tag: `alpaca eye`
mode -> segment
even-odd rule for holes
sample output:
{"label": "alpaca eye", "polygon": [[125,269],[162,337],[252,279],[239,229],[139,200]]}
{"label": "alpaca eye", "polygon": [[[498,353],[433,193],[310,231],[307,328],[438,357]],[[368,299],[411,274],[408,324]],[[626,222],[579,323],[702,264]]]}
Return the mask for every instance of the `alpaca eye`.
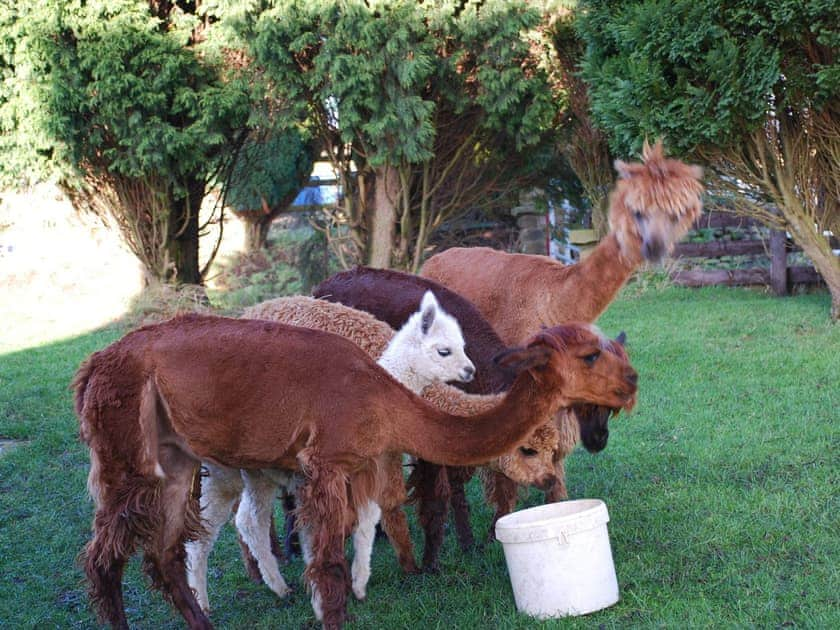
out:
{"label": "alpaca eye", "polygon": [[596,351],[588,355],[581,357],[584,362],[589,366],[593,366],[595,362],[600,356],[600,351]]}
{"label": "alpaca eye", "polygon": [[437,351],[440,356],[442,357],[446,357],[452,354],[450,349],[438,349]]}
{"label": "alpaca eye", "polygon": [[643,218],[643,214],[639,211],[635,211],[633,216],[637,222],[640,222]]}
{"label": "alpaca eye", "polygon": [[537,455],[537,451],[535,449],[524,447],[520,447],[519,450],[524,456],[528,457],[532,457]]}

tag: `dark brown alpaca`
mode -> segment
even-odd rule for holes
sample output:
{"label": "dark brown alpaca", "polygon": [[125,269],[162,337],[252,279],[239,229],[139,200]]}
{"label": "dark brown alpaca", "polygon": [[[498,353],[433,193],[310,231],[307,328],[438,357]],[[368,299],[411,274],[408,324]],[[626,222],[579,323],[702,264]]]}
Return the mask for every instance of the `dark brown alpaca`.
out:
{"label": "dark brown alpaca", "polygon": [[326,628],[342,627],[349,581],[343,546],[358,507],[371,500],[381,482],[374,459],[385,452],[406,452],[441,465],[472,465],[503,455],[525,439],[535,427],[534,418],[579,401],[629,409],[635,399],[637,375],[627,361],[601,349],[608,343],[587,325],[559,326],[539,333],[525,347],[512,349],[498,359],[499,364],[519,373],[507,397],[491,411],[469,418],[448,415],[432,407],[398,383],[352,342],[328,333],[268,322],[190,315],[136,330],[84,361],[73,382],[81,437],[90,447],[91,467],[88,484],[96,505],[92,539],[83,552],[84,567],[101,617],[115,627],[127,628],[121,588],[122,570],[138,544],[144,550],[144,567],[159,590],[177,607],[191,628],[212,628],[186,583],[183,543],[199,530],[194,490],[200,460],[238,468],[301,468],[306,478],[297,517],[312,543],[313,558],[305,573]]}
{"label": "dark brown alpaca", "polygon": [[[507,390],[513,382],[513,376],[498,367],[491,359],[507,348],[496,332],[469,301],[432,280],[396,271],[358,267],[352,270],[337,273],[314,288],[313,295],[319,298],[335,301],[370,313],[398,329],[417,308],[424,293],[431,289],[444,309],[459,320],[466,343],[465,350],[476,366],[476,377],[471,383],[458,385],[470,393],[487,394]],[[455,528],[461,549],[468,550],[474,542],[464,485],[475,472],[473,468],[444,468],[420,459],[408,481],[425,539],[423,568],[430,571],[436,570],[449,506],[452,506]],[[590,406],[575,406],[573,413],[565,412],[558,423],[562,438],[557,447],[554,482],[545,486],[547,500],[553,501],[567,498],[562,460],[574,449],[580,435],[585,437],[584,446],[593,453],[599,451],[606,445],[590,439],[592,433],[586,425],[605,422],[613,413],[612,409]],[[500,472],[486,474],[485,478],[499,489],[503,488],[515,498],[518,485]],[[495,504],[497,518],[505,513],[499,504]],[[487,497],[502,496],[498,490]],[[528,457],[522,453],[515,453],[516,458]],[[502,505],[509,506],[510,500],[506,497]]]}

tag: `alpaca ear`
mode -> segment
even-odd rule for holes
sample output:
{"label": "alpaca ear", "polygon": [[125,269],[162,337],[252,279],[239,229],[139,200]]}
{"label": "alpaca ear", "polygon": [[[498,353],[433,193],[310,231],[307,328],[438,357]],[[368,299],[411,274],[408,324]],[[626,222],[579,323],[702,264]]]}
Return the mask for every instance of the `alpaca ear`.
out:
{"label": "alpaca ear", "polygon": [[526,370],[543,367],[548,364],[551,357],[552,351],[548,346],[542,345],[536,345],[525,348],[514,348],[505,350],[496,355],[493,359],[494,364],[513,373],[518,373]]}
{"label": "alpaca ear", "polygon": [[643,152],[642,150],[643,161],[646,162],[652,159],[664,159],[664,148],[662,139],[658,138],[653,145],[649,144],[646,137],[643,144]]}
{"label": "alpaca ear", "polygon": [[628,179],[632,177],[632,173],[631,171],[630,164],[618,159],[614,160],[614,167],[618,175],[622,179]]}
{"label": "alpaca ear", "polygon": [[421,331],[425,336],[429,331],[434,322],[438,307],[438,303],[433,293],[429,290],[427,290],[422,299],[420,308],[422,312],[421,319]]}
{"label": "alpaca ear", "polygon": [[623,346],[625,346],[627,337],[625,331],[621,331],[615,339],[616,342]]}
{"label": "alpaca ear", "polygon": [[689,172],[692,177],[698,180],[702,180],[703,176],[703,168],[699,166],[695,165],[689,165]]}

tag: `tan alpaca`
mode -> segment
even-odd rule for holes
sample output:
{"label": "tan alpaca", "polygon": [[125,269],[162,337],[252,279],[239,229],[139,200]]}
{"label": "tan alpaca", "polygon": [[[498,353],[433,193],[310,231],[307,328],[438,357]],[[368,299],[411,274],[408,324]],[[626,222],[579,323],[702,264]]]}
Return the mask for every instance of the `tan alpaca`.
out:
{"label": "tan alpaca", "polygon": [[595,321],[613,299],[632,273],[644,260],[658,262],[689,229],[702,210],[702,169],[673,159],[665,159],[660,141],[652,147],[645,144],[642,163],[615,162],[619,178],[610,200],[610,223],[612,230],[586,259],[577,264],[567,266],[546,256],[511,254],[482,247],[449,249],[429,258],[420,274],[437,281],[472,301],[507,345],[519,343],[541,327],[571,321]]}

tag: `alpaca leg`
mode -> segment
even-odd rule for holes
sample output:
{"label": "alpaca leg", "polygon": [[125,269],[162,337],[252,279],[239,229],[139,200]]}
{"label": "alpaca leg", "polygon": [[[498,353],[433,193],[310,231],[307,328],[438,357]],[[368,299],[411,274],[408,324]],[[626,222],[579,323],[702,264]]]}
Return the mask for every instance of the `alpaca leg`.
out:
{"label": "alpaca leg", "polygon": [[381,524],[397,556],[398,561],[404,572],[408,574],[414,574],[418,572],[407,519],[403,507],[407,500],[406,485],[403,474],[402,455],[388,458],[385,472],[386,480],[379,497],[379,504],[382,510]]}
{"label": "alpaca leg", "polygon": [[100,477],[102,469],[100,456],[92,447],[90,451],[91,463],[88,485],[96,506],[93,522],[93,539],[87,543],[80,556],[81,563],[89,582],[89,597],[100,619],[121,630],[128,628],[122,590],[122,577],[125,565],[135,549],[139,530],[143,529],[145,521],[151,511],[157,480],[151,481],[131,475],[129,471],[122,471],[125,482],[122,486],[103,486]]}
{"label": "alpaca leg", "polygon": [[370,564],[375,536],[376,525],[379,521],[381,516],[381,509],[375,502],[371,501],[358,510],[358,522],[353,534],[353,546],[354,556],[351,569],[352,581],[352,590],[357,599],[364,600],[366,596],[366,586],[370,576]]}
{"label": "alpaca leg", "polygon": [[187,542],[185,546],[187,557],[187,573],[188,583],[195,593],[196,598],[203,610],[209,613],[210,609],[207,586],[207,568],[209,555],[225,522],[229,520],[233,507],[244,487],[239,470],[211,465],[206,465],[208,474],[201,479],[200,507],[202,524],[205,531],[194,540]]}
{"label": "alpaca leg", "polygon": [[242,476],[245,486],[235,518],[236,527],[256,560],[263,578],[269,588],[282,599],[288,594],[289,588],[281,575],[277,561],[271,550],[271,516],[277,492],[277,486],[273,481],[258,471],[242,471]]}
{"label": "alpaca leg", "polygon": [[297,520],[305,556],[310,556],[305,573],[305,579],[312,589],[312,602],[316,615],[321,617],[325,630],[332,630],[342,627],[346,619],[346,601],[349,583],[349,572],[344,553],[344,539],[353,520],[350,508],[346,477],[337,467],[322,461],[305,448],[298,456],[308,480],[298,492]]}
{"label": "alpaca leg", "polygon": [[195,481],[198,475],[199,463],[175,447],[165,446],[160,450],[160,461],[165,473],[159,499],[159,511],[158,530],[146,546],[144,567],[151,577],[155,587],[161,590],[166,598],[178,609],[191,629],[211,629],[212,625],[198,603],[187,581],[185,541],[202,533],[198,502],[193,495],[199,485]]}
{"label": "alpaca leg", "polygon": [[295,511],[296,504],[294,495],[287,492],[283,498],[282,502],[284,513],[284,527],[283,552],[286,558],[291,559],[296,555],[302,553],[302,543],[299,539],[298,533],[295,530]]}
{"label": "alpaca leg", "polygon": [[416,563],[406,515],[403,509],[399,506],[382,512],[381,522],[387,536],[397,555],[398,561],[405,574],[418,574],[419,570]]}
{"label": "alpaca leg", "polygon": [[425,544],[422,565],[425,572],[437,572],[440,549],[443,543],[444,531],[450,494],[450,489],[445,467],[418,460],[409,481],[413,494],[413,500],[416,504],[416,508],[419,522],[424,531]]}
{"label": "alpaca leg", "polygon": [[554,461],[555,469],[555,482],[551,489],[545,493],[545,500],[547,503],[560,501],[568,499],[568,495],[565,480],[565,458],[561,458]]}
{"label": "alpaca leg", "polygon": [[[120,553],[110,545],[103,543],[103,537],[97,532],[93,540],[86,546],[82,556],[85,572],[90,583],[89,590],[89,597],[96,607],[100,620],[109,623],[113,628],[121,630],[128,630],[129,626],[126,618],[122,590],[122,575],[128,556],[124,553]],[[104,516],[98,513],[95,521],[104,521]],[[111,522],[117,527],[121,527],[117,518]],[[128,537],[128,530],[123,533]],[[98,529],[95,523],[94,530]]]}
{"label": "alpaca leg", "polygon": [[499,518],[514,511],[516,506],[518,491],[518,484],[501,473],[495,472],[489,472],[489,474],[483,475],[484,489],[486,498],[491,505],[495,506],[495,512],[488,533],[488,540],[495,540],[495,525]]}
{"label": "alpaca leg", "polygon": [[[252,581],[258,584],[264,584],[257,560],[252,554],[241,534],[237,530],[237,540],[240,550],[241,557],[249,577]],[[269,535],[271,551],[279,565],[286,562],[285,557],[277,537],[275,517],[272,510],[268,535]],[[238,503],[234,510],[238,509]]]}
{"label": "alpaca leg", "polygon": [[451,492],[450,502],[452,509],[457,538],[462,551],[467,552],[474,546],[474,540],[470,520],[470,511],[465,491],[465,484],[473,474],[474,469],[461,467],[453,468],[449,467],[447,471]]}

